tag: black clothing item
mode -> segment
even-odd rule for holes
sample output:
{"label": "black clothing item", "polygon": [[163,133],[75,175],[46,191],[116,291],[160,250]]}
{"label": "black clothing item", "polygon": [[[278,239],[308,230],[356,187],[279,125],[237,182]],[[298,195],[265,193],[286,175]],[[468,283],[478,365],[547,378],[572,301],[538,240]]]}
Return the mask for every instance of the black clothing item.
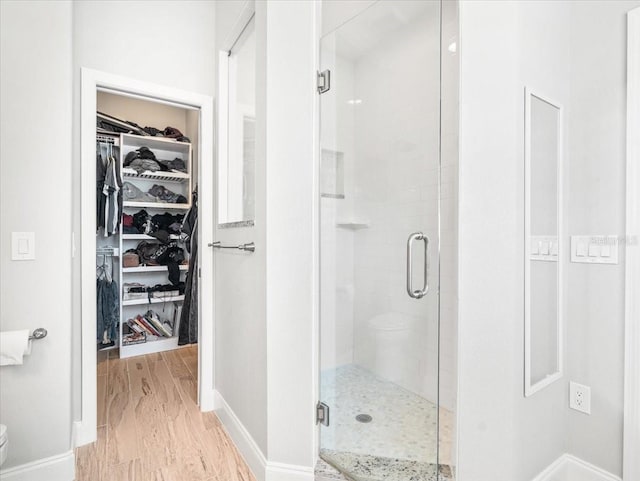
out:
{"label": "black clothing item", "polygon": [[165,243],[169,242],[170,238],[170,237],[169,233],[165,230],[159,230],[154,232],[150,232],[148,235],[155,238],[160,241],[160,242]]}
{"label": "black clothing item", "polygon": [[106,175],[106,165],[102,158],[100,151],[100,144],[96,142],[96,210],[97,228],[105,228],[105,207],[106,199],[103,193],[104,183]]}
{"label": "black clothing item", "polygon": [[[134,151],[129,152],[126,156],[122,166],[127,167],[131,166],[136,159],[140,159],[154,161],[156,166],[155,170],[161,170],[162,166],[157,163],[155,155],[148,147],[143,146],[138,149]],[[149,166],[155,165],[150,163],[137,163]],[[146,170],[151,170],[151,168],[147,168]]]}
{"label": "black clothing item", "polygon": [[164,129],[163,134],[166,138],[176,138],[183,137],[183,134],[176,128],[174,128],[169,126]]}
{"label": "black clothing item", "polygon": [[164,214],[157,214],[151,217],[151,230],[154,231],[164,230],[171,234],[181,234],[181,225],[184,218],[184,214],[179,214],[173,215],[169,213],[165,212]]}
{"label": "black clothing item", "polygon": [[141,241],[135,250],[138,254],[143,265],[166,265],[168,269],[168,275],[169,281],[176,286],[180,281],[180,272],[179,267],[185,259],[185,255],[183,249],[178,246],[177,242],[173,241],[165,244],[156,243],[145,241]]}
{"label": "black clothing item", "polygon": [[158,134],[162,134],[163,131],[153,127],[147,126],[146,126],[142,129],[150,135],[153,136],[158,136]]}
{"label": "black clothing item", "polygon": [[189,271],[188,269],[185,285],[185,296],[180,317],[178,344],[180,345],[198,343],[198,285],[197,264],[197,188],[192,195],[192,206],[185,218],[183,225],[183,232],[189,236],[186,248],[191,255],[189,261]]}
{"label": "black clothing item", "polygon": [[149,217],[148,213],[144,210],[142,210],[133,215],[133,226],[137,229],[137,233],[145,234],[146,230],[146,225],[148,221]]}
{"label": "black clothing item", "polygon": [[162,170],[169,171],[173,170],[186,173],[187,171],[185,161],[177,157],[173,160],[166,160],[156,159]]}
{"label": "black clothing item", "polygon": [[155,155],[148,147],[144,146],[142,146],[137,150],[138,154],[138,158],[143,159],[147,159],[156,160],[156,156]]}
{"label": "black clothing item", "polygon": [[163,252],[156,257],[158,263],[162,265],[167,265],[169,274],[168,276],[169,280],[173,285],[177,285],[180,281],[180,272],[179,267],[185,259],[185,257],[183,249],[179,247],[176,242],[171,242]]}
{"label": "black clothing item", "polygon": [[169,190],[163,186],[156,184],[151,188],[149,189],[148,194],[156,198],[161,202],[174,203],[188,203],[187,199],[183,196],[175,193]]}
{"label": "black clothing item", "polygon": [[181,133],[177,128],[174,128],[169,126],[163,131],[163,135],[167,138],[172,138],[180,142],[190,142],[189,138],[188,138]]}
{"label": "black clothing item", "polygon": [[96,116],[97,128],[108,132],[125,133],[132,133],[144,136],[148,136],[148,133],[134,123],[127,122],[110,115],[98,111]]}

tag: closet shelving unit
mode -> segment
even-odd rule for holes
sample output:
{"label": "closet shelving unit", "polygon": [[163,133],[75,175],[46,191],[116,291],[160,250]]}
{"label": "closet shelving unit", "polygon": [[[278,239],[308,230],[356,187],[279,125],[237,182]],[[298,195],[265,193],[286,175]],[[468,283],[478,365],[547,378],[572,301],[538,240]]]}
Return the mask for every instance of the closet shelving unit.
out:
{"label": "closet shelving unit", "polygon": [[[144,208],[151,216],[168,212],[174,214],[178,213],[185,214],[191,208],[192,176],[192,144],[158,137],[149,137],[130,134],[121,134],[119,143],[122,181],[131,183],[145,192],[155,184],[161,185],[174,192],[187,197],[188,203],[182,204],[155,202],[139,202],[127,201],[123,202],[123,212],[132,215]],[[121,358],[170,350],[178,347],[179,314],[185,295],[154,298],[132,299],[124,300],[124,284],[128,282],[137,282],[150,286],[169,283],[167,266],[144,266],[124,268],[120,255],[119,270],[121,283],[120,321],[119,344]],[[139,314],[143,316],[148,309],[153,309],[164,319],[175,320],[172,337],[161,337],[151,341],[148,335],[146,343],[123,345],[123,327],[127,321]],[[124,160],[129,152],[136,150],[144,146],[153,151],[157,159],[165,160],[182,159],[185,163],[188,172],[139,172],[123,166]],[[119,248],[122,253],[137,246],[142,240],[155,241],[154,237],[146,234],[125,234],[121,231],[119,238]],[[182,281],[189,266],[185,264],[179,266]],[[181,248],[185,247],[179,235],[171,235],[169,239],[178,241]]]}

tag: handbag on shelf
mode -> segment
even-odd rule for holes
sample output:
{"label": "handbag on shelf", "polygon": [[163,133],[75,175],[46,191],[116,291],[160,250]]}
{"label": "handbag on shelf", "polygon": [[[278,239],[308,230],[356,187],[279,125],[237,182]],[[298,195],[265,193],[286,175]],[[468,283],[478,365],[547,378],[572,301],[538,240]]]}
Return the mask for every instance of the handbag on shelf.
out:
{"label": "handbag on shelf", "polygon": [[127,268],[128,267],[138,267],[140,264],[140,258],[138,254],[134,249],[130,249],[123,254],[123,267]]}

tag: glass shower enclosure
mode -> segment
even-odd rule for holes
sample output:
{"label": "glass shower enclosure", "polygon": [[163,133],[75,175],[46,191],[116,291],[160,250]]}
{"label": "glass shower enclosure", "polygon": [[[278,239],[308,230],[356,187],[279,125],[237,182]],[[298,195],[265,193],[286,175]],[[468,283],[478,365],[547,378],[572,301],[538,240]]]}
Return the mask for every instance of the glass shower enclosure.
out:
{"label": "glass shower enclosure", "polygon": [[320,60],[324,86],[320,99],[320,211],[320,338],[320,401],[325,420],[320,428],[320,457],[353,480],[452,480],[452,456],[448,438],[453,430],[451,411],[441,406],[439,396],[441,197],[441,2],[380,0],[321,39]]}

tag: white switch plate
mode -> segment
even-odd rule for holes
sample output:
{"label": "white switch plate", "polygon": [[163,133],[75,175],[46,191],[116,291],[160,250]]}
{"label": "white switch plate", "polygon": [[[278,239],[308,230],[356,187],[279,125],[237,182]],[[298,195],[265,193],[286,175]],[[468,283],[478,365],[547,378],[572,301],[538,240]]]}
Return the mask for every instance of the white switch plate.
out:
{"label": "white switch plate", "polygon": [[571,262],[578,263],[613,264],[618,264],[618,236],[594,235],[589,236],[571,236]]}
{"label": "white switch plate", "polygon": [[35,260],[35,232],[12,232],[12,260]]}
{"label": "white switch plate", "polygon": [[558,258],[558,238],[555,236],[531,236],[530,241],[530,260],[535,261],[557,262]]}

